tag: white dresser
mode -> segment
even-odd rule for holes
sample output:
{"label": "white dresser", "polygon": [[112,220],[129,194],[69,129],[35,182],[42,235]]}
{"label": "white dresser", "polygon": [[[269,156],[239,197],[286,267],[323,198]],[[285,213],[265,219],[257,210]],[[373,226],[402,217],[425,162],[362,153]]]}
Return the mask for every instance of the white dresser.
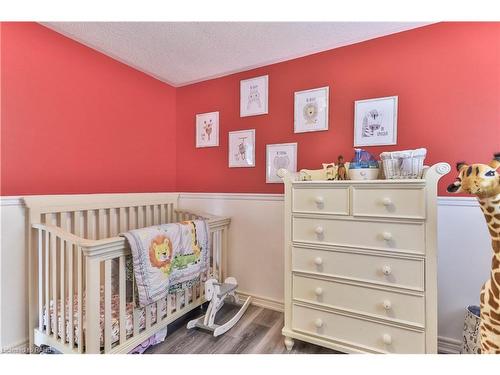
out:
{"label": "white dresser", "polygon": [[295,181],[295,175],[281,170],[285,183],[285,321],[283,332],[286,347],[291,350],[295,338],[347,353],[437,353],[437,185],[439,178],[450,171],[450,166],[444,162],[426,169],[423,180],[336,181]]}

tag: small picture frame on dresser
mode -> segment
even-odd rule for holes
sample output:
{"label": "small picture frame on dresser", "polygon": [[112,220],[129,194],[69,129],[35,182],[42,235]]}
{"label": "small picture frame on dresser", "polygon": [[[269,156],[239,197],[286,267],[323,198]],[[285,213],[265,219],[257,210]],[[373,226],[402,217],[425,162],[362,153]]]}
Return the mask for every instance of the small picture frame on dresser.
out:
{"label": "small picture frame on dresser", "polygon": [[286,143],[282,144],[271,144],[266,146],[266,183],[283,183],[282,178],[277,174],[278,170],[283,168],[294,174],[297,170],[297,143]]}

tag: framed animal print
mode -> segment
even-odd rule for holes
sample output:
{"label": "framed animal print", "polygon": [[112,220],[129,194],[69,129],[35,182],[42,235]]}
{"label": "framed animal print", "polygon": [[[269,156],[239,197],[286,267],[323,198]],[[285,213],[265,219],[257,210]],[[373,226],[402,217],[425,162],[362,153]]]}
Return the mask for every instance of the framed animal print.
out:
{"label": "framed animal print", "polygon": [[268,114],[268,75],[258,77],[240,81],[240,117],[244,117],[257,115]]}
{"label": "framed animal print", "polygon": [[298,133],[328,130],[328,119],[329,87],[322,87],[320,88],[296,92],[295,91],[294,106],[294,132]]}
{"label": "framed animal print", "polygon": [[283,183],[282,179],[277,174],[278,170],[282,168],[294,173],[297,171],[297,143],[288,143],[284,144],[271,144],[266,146],[266,183]]}
{"label": "framed animal print", "polygon": [[397,123],[398,101],[398,96],[392,96],[379,98],[355,101],[354,128],[354,147],[363,146],[393,145],[397,144]]}
{"label": "framed animal print", "polygon": [[209,112],[211,113],[196,114],[196,148],[210,147],[214,147],[219,146],[219,112]]}
{"label": "framed animal print", "polygon": [[251,129],[247,130],[229,132],[229,168],[240,167],[255,167],[255,129]]}

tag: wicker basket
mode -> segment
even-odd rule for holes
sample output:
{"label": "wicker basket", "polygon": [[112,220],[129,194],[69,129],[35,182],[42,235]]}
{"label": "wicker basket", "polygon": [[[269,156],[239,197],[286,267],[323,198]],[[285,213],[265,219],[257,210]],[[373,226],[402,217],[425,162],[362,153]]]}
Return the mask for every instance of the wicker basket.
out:
{"label": "wicker basket", "polygon": [[382,162],[384,173],[386,179],[415,179],[422,178],[424,161],[427,151],[424,147],[416,150],[409,150],[390,152],[384,152],[380,154],[380,157]]}

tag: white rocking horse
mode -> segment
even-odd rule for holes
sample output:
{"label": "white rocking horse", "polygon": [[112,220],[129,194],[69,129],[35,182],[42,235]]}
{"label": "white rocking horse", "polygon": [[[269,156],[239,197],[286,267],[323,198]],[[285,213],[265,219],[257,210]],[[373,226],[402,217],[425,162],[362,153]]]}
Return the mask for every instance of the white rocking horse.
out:
{"label": "white rocking horse", "polygon": [[[229,277],[225,279],[224,283],[218,283],[214,277],[205,282],[205,294],[206,300],[210,302],[205,315],[188,322],[187,327],[189,329],[196,327],[212,331],[214,336],[216,337],[223,334],[233,327],[240,319],[248,307],[251,301],[251,297],[248,297],[244,303],[241,302],[235,292],[238,285],[236,279],[233,277]],[[232,318],[222,325],[215,324],[215,318],[216,314],[225,303],[229,302],[231,299],[233,305],[241,306],[239,310]]]}

